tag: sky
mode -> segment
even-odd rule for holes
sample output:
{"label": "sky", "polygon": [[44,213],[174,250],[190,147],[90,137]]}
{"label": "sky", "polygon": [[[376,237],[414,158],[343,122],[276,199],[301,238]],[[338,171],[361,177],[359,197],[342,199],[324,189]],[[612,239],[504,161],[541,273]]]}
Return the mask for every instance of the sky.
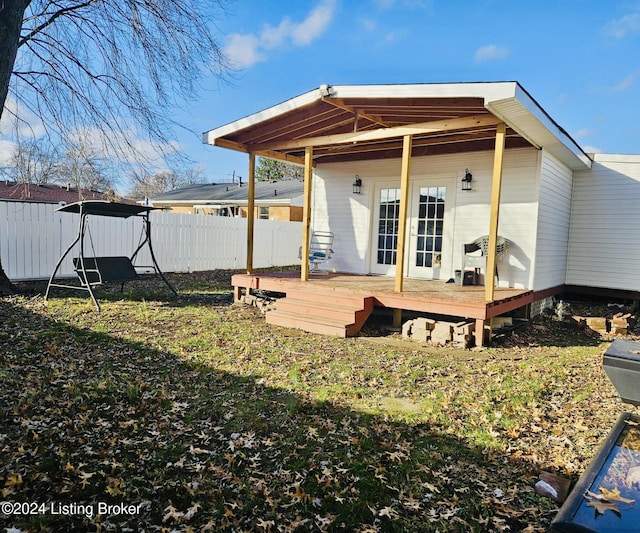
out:
{"label": "sky", "polygon": [[[171,116],[185,128],[176,130],[175,143],[203,173],[206,182],[230,182],[233,176],[247,176],[248,155],[202,144],[202,133],[277,104],[324,85],[433,83],[517,81],[586,152],[640,154],[640,0],[530,0],[224,0],[228,7],[211,32],[235,68],[225,80],[205,75],[199,97],[186,105],[176,106]],[[0,169],[10,155],[11,141],[0,137]],[[44,130],[35,118],[25,117],[30,131],[38,134]],[[146,149],[144,138],[133,141]]]}
{"label": "sky", "polygon": [[327,84],[332,85],[517,81],[586,152],[640,153],[640,2],[589,0],[539,0],[535,2],[504,0],[295,0],[285,1],[239,0],[230,2],[226,15],[219,20],[215,36],[236,68],[226,83],[210,77],[204,80],[204,92],[178,119],[187,127],[198,133],[176,139],[192,160],[204,169],[208,182],[230,181],[233,174],[245,176],[248,164],[248,155],[202,144],[200,134]]}

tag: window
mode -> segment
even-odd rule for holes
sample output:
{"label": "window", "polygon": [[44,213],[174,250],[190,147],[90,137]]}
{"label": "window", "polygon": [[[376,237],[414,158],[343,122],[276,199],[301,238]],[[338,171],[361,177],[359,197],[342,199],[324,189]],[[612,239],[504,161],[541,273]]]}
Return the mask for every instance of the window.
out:
{"label": "window", "polygon": [[258,218],[268,220],[269,218],[269,207],[259,207]]}

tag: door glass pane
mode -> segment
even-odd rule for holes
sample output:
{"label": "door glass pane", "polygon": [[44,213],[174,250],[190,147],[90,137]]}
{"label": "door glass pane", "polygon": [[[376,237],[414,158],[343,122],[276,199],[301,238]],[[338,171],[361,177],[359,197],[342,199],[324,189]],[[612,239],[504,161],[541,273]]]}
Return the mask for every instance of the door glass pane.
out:
{"label": "door glass pane", "polygon": [[[416,266],[430,268],[440,266],[440,254],[442,251],[442,245],[444,230],[444,210],[446,195],[446,187],[422,187],[420,190],[418,210],[417,231],[417,237],[415,242],[416,250]],[[434,259],[437,256],[438,260]]]}
{"label": "door glass pane", "polygon": [[379,204],[378,246],[377,257],[377,264],[395,265],[395,249],[397,241],[398,218],[399,208],[400,189],[390,188],[380,189]]}

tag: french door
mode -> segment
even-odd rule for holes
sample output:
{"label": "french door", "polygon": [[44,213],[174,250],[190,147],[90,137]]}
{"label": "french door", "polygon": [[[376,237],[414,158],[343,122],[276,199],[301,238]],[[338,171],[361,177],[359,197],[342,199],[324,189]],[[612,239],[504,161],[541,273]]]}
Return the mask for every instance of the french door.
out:
{"label": "french door", "polygon": [[[439,279],[444,257],[448,252],[450,245],[446,230],[448,222],[447,193],[449,183],[445,180],[418,180],[412,183],[409,201],[409,216],[407,227],[405,276],[429,279]],[[396,251],[399,221],[400,188],[393,184],[380,183],[375,189],[374,223],[372,241],[373,250],[371,269],[372,273],[391,275],[395,274],[396,260]]]}

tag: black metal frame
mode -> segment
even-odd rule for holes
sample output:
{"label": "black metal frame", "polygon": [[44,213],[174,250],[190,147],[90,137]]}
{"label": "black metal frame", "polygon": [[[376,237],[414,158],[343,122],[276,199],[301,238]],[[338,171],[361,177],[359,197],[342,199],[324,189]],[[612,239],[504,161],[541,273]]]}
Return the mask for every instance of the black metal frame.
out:
{"label": "black metal frame", "polygon": [[[85,255],[84,240],[87,228],[87,217],[91,215],[124,218],[128,218],[132,216],[137,216],[143,218],[143,226],[144,238],[129,259],[132,264],[138,254],[146,244],[148,246],[153,264],[147,268],[154,268],[155,274],[159,275],[172,292],[177,296],[177,292],[168,281],[159,267],[153,250],[151,236],[151,225],[148,213],[156,208],[140,205],[101,201],[82,201],[66,205],[56,210],[62,212],[78,213],[80,217],[78,235],[61,256],[58,261],[50,277],[44,297],[45,301],[48,299],[51,287],[60,287],[88,291],[91,298],[97,310],[100,311],[100,306],[94,294],[93,287],[102,283],[103,279],[94,259],[94,269],[88,268]],[[54,283],[55,276],[65,258],[78,243],[80,244],[77,273],[80,280],[80,286],[60,283]],[[88,271],[98,275],[98,281],[92,282],[87,275]],[[125,280],[110,279],[109,281],[128,281],[130,277]]]}

